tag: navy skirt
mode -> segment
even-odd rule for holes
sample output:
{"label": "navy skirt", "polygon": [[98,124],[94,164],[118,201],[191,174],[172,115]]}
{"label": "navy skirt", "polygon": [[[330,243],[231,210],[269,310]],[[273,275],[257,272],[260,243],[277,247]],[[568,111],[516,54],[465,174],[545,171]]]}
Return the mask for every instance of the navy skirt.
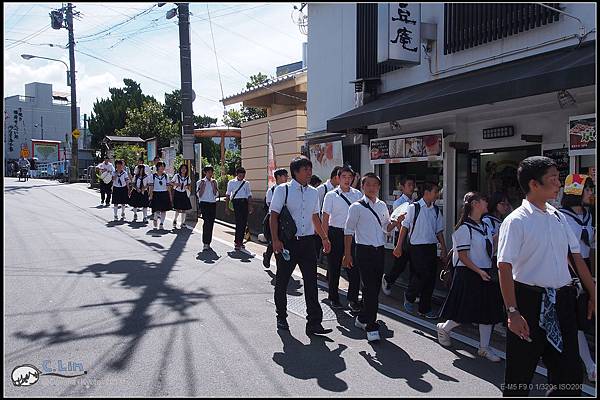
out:
{"label": "navy skirt", "polygon": [[112,204],[114,205],[129,204],[129,197],[128,188],[126,187],[114,187],[113,185],[112,194]]}
{"label": "navy skirt", "polygon": [[452,320],[458,323],[495,324],[504,321],[504,309],[502,295],[498,281],[493,278],[498,274],[490,269],[485,270],[493,279],[490,281],[483,281],[478,274],[466,267],[462,266],[456,266],[454,270],[453,278],[450,290],[443,306],[440,317],[441,320]]}
{"label": "navy skirt", "polygon": [[148,191],[138,192],[138,191],[134,189],[131,194],[129,201],[129,205],[133,207],[140,208],[145,208],[149,206],[149,202]]}
{"label": "navy skirt", "polygon": [[189,197],[187,196],[187,192],[180,192],[176,190],[174,190],[173,207],[173,209],[178,210],[190,210],[192,207]]}
{"label": "navy skirt", "polygon": [[153,197],[151,202],[152,212],[153,213],[157,212],[168,211],[172,209],[171,204],[170,197],[167,191],[162,192],[153,192]]}

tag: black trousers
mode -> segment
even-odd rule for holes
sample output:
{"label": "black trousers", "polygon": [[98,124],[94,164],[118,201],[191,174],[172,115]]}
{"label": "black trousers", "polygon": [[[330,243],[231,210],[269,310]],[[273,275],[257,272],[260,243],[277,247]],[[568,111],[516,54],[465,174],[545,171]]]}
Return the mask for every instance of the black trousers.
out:
{"label": "black trousers", "polygon": [[273,250],[272,243],[273,242],[269,241],[265,252],[263,255],[263,259],[270,263],[271,258],[273,254]]}
{"label": "black trousers", "polygon": [[249,211],[248,206],[248,199],[234,199],[233,204],[235,216],[235,222],[236,226],[235,231],[235,245],[240,247],[243,243],[244,237],[247,224]]}
{"label": "black trousers", "polygon": [[[101,180],[100,184],[101,202],[104,202],[108,205],[109,203],[110,205],[112,190],[112,182],[111,182],[107,184],[102,181]],[[105,201],[105,197],[106,199],[106,203]]]}
{"label": "black trousers", "polygon": [[[329,226],[328,234],[331,244],[331,252],[327,254],[328,268],[329,299],[334,300],[339,302],[339,282],[341,271],[341,265],[344,253],[344,230],[341,228],[336,228]],[[349,282],[349,288],[347,297],[348,301],[353,301],[357,302],[360,288],[360,273],[357,267],[356,268],[346,269]],[[355,255],[355,244],[353,240],[352,245],[352,254]]]}
{"label": "black trousers", "polygon": [[376,247],[356,244],[356,257],[353,269],[358,266],[363,284],[362,293],[363,291],[363,303],[358,318],[361,323],[367,324],[366,331],[373,331],[378,329],[377,321],[378,304],[378,300],[384,269],[384,246]]}
{"label": "black trousers", "polygon": [[274,300],[275,299],[277,318],[287,318],[287,289],[289,281],[294,269],[298,265],[302,273],[305,299],[307,307],[307,326],[314,326],[318,325],[322,322],[323,314],[318,298],[317,283],[317,275],[316,256],[314,244],[314,237],[311,235],[298,238],[299,239],[284,242],[284,246],[290,253],[290,261],[286,261],[280,253],[275,255],[277,266]]}
{"label": "black trousers", "polygon": [[208,245],[211,243],[212,239],[214,223],[216,216],[216,203],[204,202],[200,202],[200,207],[203,220],[203,244]]}
{"label": "black trousers", "polygon": [[583,378],[583,371],[579,354],[576,316],[574,311],[576,304],[576,289],[570,286],[557,290],[556,309],[563,341],[563,350],[561,354],[547,341],[545,331],[539,327],[539,317],[541,309],[542,292],[535,290],[530,286],[515,282],[515,293],[519,312],[527,322],[530,332],[531,343],[521,339],[511,331],[507,329],[505,384],[503,390],[503,396],[515,396],[524,397],[528,396],[531,386],[531,381],[540,357],[548,371],[548,379],[547,396],[580,397]]}
{"label": "black trousers", "polygon": [[410,277],[409,286],[406,292],[406,299],[410,302],[415,302],[416,297],[420,297],[418,312],[425,314],[431,311],[431,301],[436,281],[438,264],[437,253],[437,244],[411,245],[409,247],[409,259],[412,266],[412,272]]}
{"label": "black trousers", "polygon": [[[405,252],[403,252],[402,256],[398,258],[394,257],[394,262],[392,266],[391,271],[387,274],[385,274],[386,281],[391,285],[395,283],[398,278],[404,271],[409,264],[409,273],[412,275],[412,264],[409,263],[409,255]],[[394,237],[394,244],[396,245],[399,239],[399,235],[398,232],[395,232]],[[406,237],[405,240],[409,240]]]}

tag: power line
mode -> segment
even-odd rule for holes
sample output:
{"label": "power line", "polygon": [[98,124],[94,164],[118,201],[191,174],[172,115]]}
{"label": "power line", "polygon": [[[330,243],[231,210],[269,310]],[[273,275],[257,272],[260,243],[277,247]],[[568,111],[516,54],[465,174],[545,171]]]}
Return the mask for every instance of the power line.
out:
{"label": "power line", "polygon": [[128,19],[103,30],[94,34],[80,36],[79,39],[84,39],[94,37],[110,31],[124,25],[125,24],[133,20],[138,17],[146,14],[150,12],[153,8],[157,6],[156,4],[153,4],[150,8],[146,9],[141,12],[136,14]]}
{"label": "power line", "polygon": [[14,49],[15,48],[21,45],[22,45],[22,41],[26,41],[38,36],[51,27],[51,25],[49,24],[39,30],[20,39],[19,41],[7,46],[5,49],[5,51]]}

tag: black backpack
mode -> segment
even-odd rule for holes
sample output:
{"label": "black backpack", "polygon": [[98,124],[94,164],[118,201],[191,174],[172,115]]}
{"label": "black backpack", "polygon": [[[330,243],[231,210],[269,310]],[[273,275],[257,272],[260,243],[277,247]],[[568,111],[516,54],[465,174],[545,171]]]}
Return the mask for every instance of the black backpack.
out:
{"label": "black backpack", "polygon": [[287,207],[288,191],[289,187],[287,184],[285,187],[286,193],[284,205],[279,214],[279,218],[278,231],[279,239],[283,241],[290,241],[294,239],[296,235],[297,231],[296,224]]}

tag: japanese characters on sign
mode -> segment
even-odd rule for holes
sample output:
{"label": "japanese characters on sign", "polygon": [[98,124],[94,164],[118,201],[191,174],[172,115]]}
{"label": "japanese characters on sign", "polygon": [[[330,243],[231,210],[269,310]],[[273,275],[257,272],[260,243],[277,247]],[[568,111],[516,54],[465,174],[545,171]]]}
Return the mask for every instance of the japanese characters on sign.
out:
{"label": "japanese characters on sign", "polygon": [[594,155],[596,151],[596,114],[586,114],[588,115],[575,116],[569,118],[568,132],[569,154],[570,156],[583,155]]}
{"label": "japanese characters on sign", "polygon": [[420,16],[421,12],[420,3],[380,3],[378,6],[378,62],[385,62],[393,64],[420,64],[421,31]]}

